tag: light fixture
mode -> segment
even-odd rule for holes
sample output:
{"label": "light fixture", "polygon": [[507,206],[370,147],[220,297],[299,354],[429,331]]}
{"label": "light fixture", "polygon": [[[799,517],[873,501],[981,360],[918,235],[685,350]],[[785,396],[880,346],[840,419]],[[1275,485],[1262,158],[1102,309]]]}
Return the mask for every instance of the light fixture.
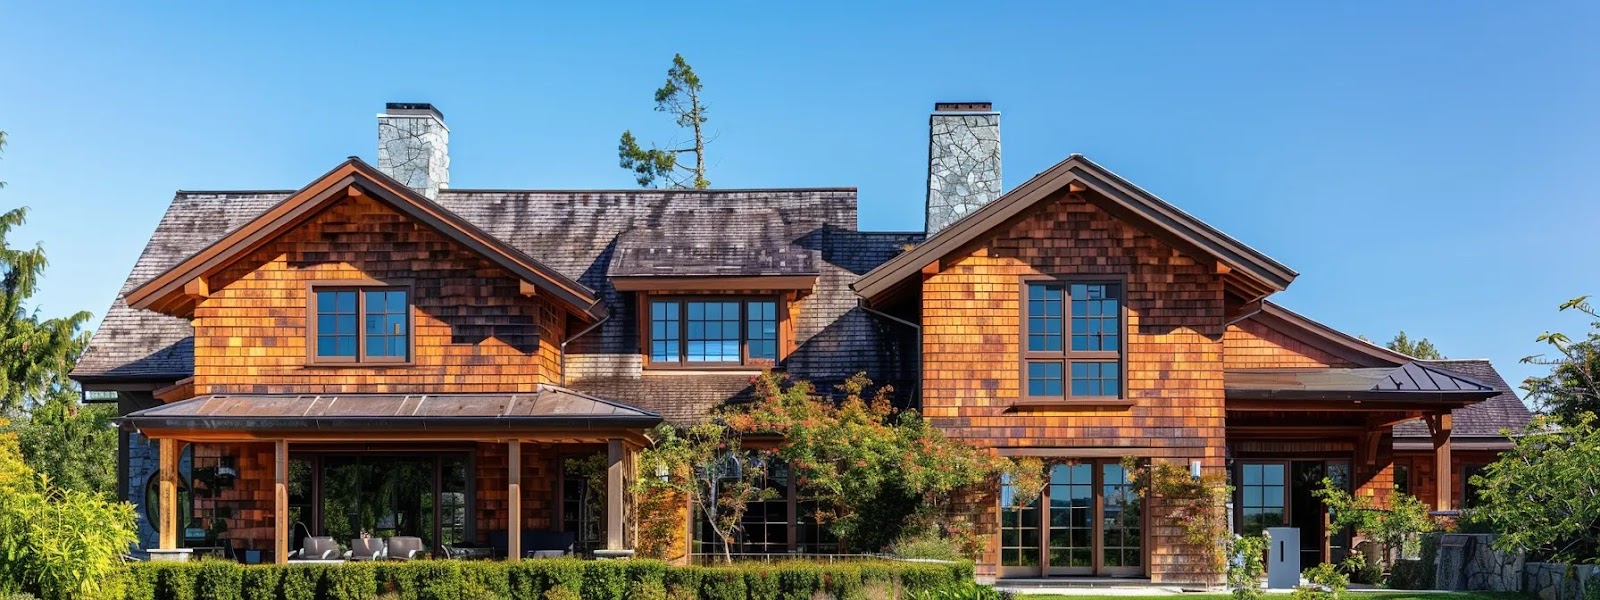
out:
{"label": "light fixture", "polygon": [[1191,461],[1190,470],[1191,477],[1195,480],[1201,480],[1201,461],[1195,460],[1197,461]]}
{"label": "light fixture", "polygon": [[666,465],[664,463],[658,464],[655,470],[655,474],[658,479],[664,483],[668,482],[670,478],[670,471]]}

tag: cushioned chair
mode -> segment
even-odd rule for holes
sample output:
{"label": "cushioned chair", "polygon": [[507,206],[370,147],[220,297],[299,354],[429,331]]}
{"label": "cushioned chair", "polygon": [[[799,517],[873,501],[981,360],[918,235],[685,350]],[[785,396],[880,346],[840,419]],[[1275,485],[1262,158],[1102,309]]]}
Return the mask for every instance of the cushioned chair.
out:
{"label": "cushioned chair", "polygon": [[344,553],[344,558],[351,561],[376,560],[383,558],[386,551],[386,545],[382,539],[369,537],[353,539],[350,544],[350,550]]}
{"label": "cushioned chair", "polygon": [[[539,530],[537,531],[523,531],[521,538],[521,549],[525,556],[538,552],[545,554],[571,555],[574,551],[576,534],[571,532]],[[507,530],[498,530],[489,532],[489,544],[495,551],[496,556],[506,557],[509,550]]]}
{"label": "cushioned chair", "polygon": [[385,552],[386,558],[393,560],[407,560],[425,556],[425,551],[422,541],[419,537],[404,536],[388,537]]}
{"label": "cushioned chair", "polygon": [[302,547],[290,554],[290,560],[328,560],[340,558],[340,549],[334,538],[325,536],[309,536],[304,539]]}

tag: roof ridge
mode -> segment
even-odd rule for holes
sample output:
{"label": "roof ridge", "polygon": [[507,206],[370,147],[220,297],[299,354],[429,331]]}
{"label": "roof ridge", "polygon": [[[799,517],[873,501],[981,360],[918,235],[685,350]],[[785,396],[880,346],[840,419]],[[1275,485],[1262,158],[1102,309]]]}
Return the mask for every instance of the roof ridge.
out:
{"label": "roof ridge", "polygon": [[714,195],[738,193],[767,192],[860,192],[858,187],[845,187],[739,188],[677,189],[633,188],[563,189],[474,188],[442,188],[440,194],[505,193],[556,194],[604,193],[609,194],[680,194]]}

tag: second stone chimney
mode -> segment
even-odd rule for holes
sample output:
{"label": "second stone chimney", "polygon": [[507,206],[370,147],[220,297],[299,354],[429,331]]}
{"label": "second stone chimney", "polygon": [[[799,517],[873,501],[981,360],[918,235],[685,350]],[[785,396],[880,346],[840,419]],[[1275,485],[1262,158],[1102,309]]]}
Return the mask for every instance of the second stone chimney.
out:
{"label": "second stone chimney", "polygon": [[385,112],[378,115],[378,169],[427,198],[436,199],[440,189],[448,188],[449,178],[448,131],[441,112],[428,103],[387,103]]}
{"label": "second stone chimney", "polygon": [[971,212],[998,198],[1002,192],[999,115],[988,102],[937,103],[930,118],[929,166],[925,232],[930,236]]}

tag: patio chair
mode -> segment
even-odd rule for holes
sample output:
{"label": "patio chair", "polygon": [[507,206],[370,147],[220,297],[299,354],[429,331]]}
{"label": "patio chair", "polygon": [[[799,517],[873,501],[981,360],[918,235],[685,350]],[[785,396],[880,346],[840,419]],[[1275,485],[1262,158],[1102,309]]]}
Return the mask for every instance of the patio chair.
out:
{"label": "patio chair", "polygon": [[290,554],[290,560],[329,560],[339,558],[340,550],[336,541],[331,536],[309,536],[304,539],[302,547]]}
{"label": "patio chair", "polygon": [[426,554],[421,538],[409,536],[388,537],[385,555],[389,560],[410,560]]}
{"label": "patio chair", "polygon": [[351,540],[350,549],[344,553],[344,558],[351,561],[378,560],[382,559],[386,551],[386,545],[381,538],[359,538]]}

